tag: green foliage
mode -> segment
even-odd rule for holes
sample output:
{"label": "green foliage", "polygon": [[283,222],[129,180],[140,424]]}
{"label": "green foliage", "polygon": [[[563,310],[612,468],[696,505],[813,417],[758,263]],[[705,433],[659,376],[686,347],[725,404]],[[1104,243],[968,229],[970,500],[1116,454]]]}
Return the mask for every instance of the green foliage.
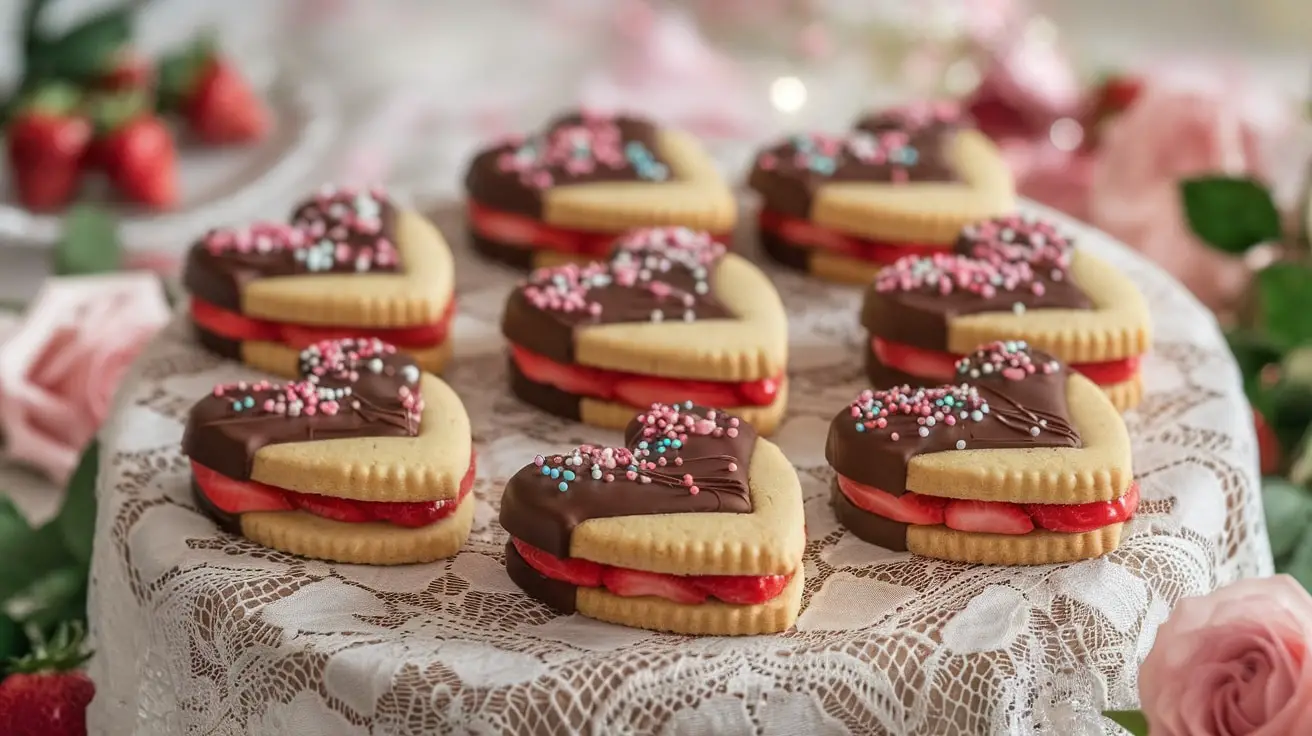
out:
{"label": "green foliage", "polygon": [[1145,716],[1137,710],[1129,711],[1107,711],[1103,714],[1134,736],[1145,736],[1149,733],[1148,726]]}
{"label": "green foliage", "polygon": [[75,275],[101,273],[117,270],[122,259],[122,247],[118,238],[116,222],[111,214],[103,208],[88,204],[80,204],[72,207],[65,218],[63,232],[53,252],[52,271],[58,275]]}
{"label": "green foliage", "polygon": [[1282,234],[1280,214],[1269,192],[1259,183],[1251,179],[1220,176],[1210,176],[1182,181],[1180,187],[1184,211],[1191,229],[1204,241],[1216,248],[1237,255],[1260,243],[1278,240]]}
{"label": "green foliage", "polygon": [[1259,325],[1265,335],[1286,350],[1312,343],[1312,269],[1303,263],[1279,262],[1262,269],[1256,276]]}

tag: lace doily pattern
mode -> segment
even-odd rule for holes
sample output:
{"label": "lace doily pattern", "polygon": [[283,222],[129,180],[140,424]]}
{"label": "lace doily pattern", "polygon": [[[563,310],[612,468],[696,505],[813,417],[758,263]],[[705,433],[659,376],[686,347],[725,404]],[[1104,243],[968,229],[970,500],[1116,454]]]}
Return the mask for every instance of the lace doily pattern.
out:
{"label": "lace doily pattern", "polygon": [[[1155,315],[1157,340],[1145,362],[1146,396],[1128,418],[1144,502],[1121,547],[1106,558],[1074,564],[1031,568],[978,567],[883,551],[844,532],[827,503],[831,472],[822,455],[828,419],[863,386],[859,292],[772,270],[792,319],[792,406],[776,438],[804,480],[807,532],[805,608],[795,630],[779,636],[723,639],[669,636],[558,615],[521,593],[502,569],[505,533],[495,521],[507,477],[539,452],[620,438],[535,412],[508,395],[498,314],[516,275],[473,259],[457,240],[461,312],[455,321],[457,356],[447,378],[466,401],[479,453],[478,506],[470,541],[456,558],[434,564],[390,569],[330,564],[291,557],[220,532],[193,504],[179,442],[188,406],[215,383],[256,376],[195,347],[182,321],[169,328],[136,366],[105,431],[91,605],[98,693],[91,712],[92,731],[107,734],[208,734],[658,733],[1097,734],[1110,727],[1096,711],[1135,703],[1137,664],[1150,648],[1156,627],[1179,598],[1272,570],[1257,486],[1257,450],[1237,372],[1215,324],[1199,304],[1160,271],[1098,233],[1067,223],[1082,245],[1123,267],[1143,289]],[[454,241],[464,229],[445,213],[439,222]]]}

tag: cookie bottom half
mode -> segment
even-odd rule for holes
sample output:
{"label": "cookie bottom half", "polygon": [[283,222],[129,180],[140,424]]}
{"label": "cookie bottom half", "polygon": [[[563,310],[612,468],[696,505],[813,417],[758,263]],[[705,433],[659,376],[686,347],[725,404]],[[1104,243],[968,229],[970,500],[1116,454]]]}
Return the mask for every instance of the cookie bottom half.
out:
{"label": "cookie bottom half", "polygon": [[909,551],[923,556],[952,561],[981,564],[1016,565],[1034,565],[1076,561],[1095,558],[1115,550],[1119,545],[1124,523],[1115,523],[1092,531],[1080,533],[1065,533],[1037,530],[1021,535],[1013,535],[957,531],[941,525],[912,525],[885,518],[857,507],[834,485],[831,496],[831,504],[840,523],[860,539],[880,547],[895,551]]}
{"label": "cookie bottom half", "polygon": [[[796,244],[774,233],[760,231],[759,238],[762,250],[774,260],[784,266],[806,272],[815,277],[838,283],[858,285],[870,284],[877,274],[886,264],[838,254],[827,250]],[[908,248],[907,255],[917,255],[920,250]]]}
{"label": "cookie bottom half", "polygon": [[[512,393],[522,401],[551,414],[593,426],[623,430],[634,416],[647,408],[573,394],[553,386],[533,381],[524,375],[512,358],[507,360]],[[786,411],[788,396],[788,384],[786,380],[780,383],[777,395],[772,403],[766,406],[719,407],[748,422],[762,435],[769,435],[777,429]]]}
{"label": "cookie bottom half", "polygon": [[[942,381],[925,379],[885,365],[878,358],[867,341],[865,353],[865,367],[867,376],[873,387],[880,388],[904,384],[915,386],[936,385]],[[1096,384],[1108,396],[1116,410],[1123,413],[1135,407],[1141,402],[1143,391],[1141,371],[1128,380],[1110,384]]]}
{"label": "cookie bottom half", "polygon": [[[209,351],[224,358],[245,363],[254,368],[287,378],[298,378],[300,350],[287,345],[273,342],[236,340],[216,334],[193,323],[197,341]],[[412,356],[424,371],[438,375],[442,373],[450,359],[453,349],[452,339],[448,338],[439,345],[428,347],[398,347],[400,351]]]}
{"label": "cookie bottom half", "polygon": [[216,507],[192,481],[193,494],[199,507],[226,531],[243,536],[261,545],[284,552],[305,557],[352,564],[389,565],[424,563],[453,556],[463,545],[470,533],[476,501],[472,493],[468,494],[449,516],[427,526],[410,528],[380,522],[350,523],[323,518],[301,511],[268,511],[230,514]]}
{"label": "cookie bottom half", "polygon": [[509,577],[529,595],[564,613],[575,613],[606,622],[632,627],[690,635],[756,635],[782,632],[792,626],[800,611],[805,578],[798,570],[780,594],[765,603],[754,605],[737,605],[714,601],[691,604],[679,603],[655,596],[623,597],[602,589],[581,587],[548,578],[535,570],[524,559],[509,541],[506,546],[506,567]]}
{"label": "cookie bottom half", "polygon": [[[570,263],[584,263],[604,259],[604,256],[592,254],[570,253],[544,248],[533,248],[491,239],[469,229],[468,234],[469,241],[476,252],[486,258],[520,270],[528,270]],[[616,233],[615,237],[619,237],[620,233]]]}

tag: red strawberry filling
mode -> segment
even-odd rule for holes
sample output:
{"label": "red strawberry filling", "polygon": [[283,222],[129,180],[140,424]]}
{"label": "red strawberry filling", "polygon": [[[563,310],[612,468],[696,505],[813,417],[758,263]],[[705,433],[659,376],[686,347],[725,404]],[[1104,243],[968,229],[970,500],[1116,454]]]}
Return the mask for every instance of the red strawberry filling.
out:
{"label": "red strawberry filling", "polygon": [[298,350],[322,341],[356,337],[377,338],[401,348],[426,348],[441,345],[447,338],[455,311],[455,300],[450,301],[438,323],[413,327],[373,329],[367,328],[291,324],[252,318],[192,297],[190,305],[190,314],[196,325],[207,331],[232,340],[276,342],[285,344]]}
{"label": "red strawberry filling", "polygon": [[891,520],[913,525],[943,525],[959,531],[1015,535],[1027,534],[1037,528],[1062,533],[1083,533],[1128,520],[1136,511],[1140,497],[1137,483],[1132,483],[1127,492],[1118,499],[1080,504],[1027,504],[949,499],[908,492],[898,496],[838,475],[839,489],[851,503],[861,509]]}
{"label": "red strawberry filling", "polygon": [[515,548],[528,565],[545,577],[583,587],[603,587],[613,594],[626,597],[654,596],[685,604],[703,603],[710,598],[737,605],[754,605],[767,602],[780,594],[791,579],[791,575],[742,576],[728,575],[704,575],[682,576],[616,567],[576,558],[559,558],[516,538],[511,538]]}
{"label": "red strawberry filling", "polygon": [[951,251],[952,244],[929,244],[880,241],[851,235],[817,225],[809,220],[789,217],[763,209],[758,216],[758,226],[763,231],[771,233],[794,245],[825,250],[840,255],[880,264],[890,264],[903,257],[913,255],[929,255],[933,253]]}
{"label": "red strawberry filling", "polygon": [[688,401],[707,407],[767,406],[775,402],[783,376],[744,382],[725,382],[673,379],[554,362],[542,355],[511,344],[512,358],[522,374],[533,382],[549,385],[571,394],[606,400],[613,400],[641,409],[649,407],[654,403],[670,403]]}
{"label": "red strawberry filling", "polygon": [[385,522],[405,527],[416,528],[433,524],[451,515],[471,490],[476,472],[475,458],[471,453],[470,466],[461,481],[456,498],[417,502],[371,502],[297,492],[254,481],[239,481],[192,461],[191,466],[196,483],[206,498],[218,508],[230,514],[238,514],[259,511],[281,511],[300,510],[320,517],[348,523]]}
{"label": "red strawberry filling", "polygon": [[[483,237],[506,245],[537,249],[546,249],[562,253],[596,257],[601,260],[608,256],[615,241],[621,233],[578,230],[552,226],[531,217],[489,208],[470,200],[467,208],[469,225],[474,232]],[[712,236],[718,242],[727,243],[729,237],[726,233]]]}
{"label": "red strawberry filling", "polygon": [[[903,343],[888,341],[878,337],[872,337],[870,344],[875,357],[885,366],[912,375],[940,381],[951,382],[957,378],[956,363],[963,356],[945,352],[914,347]],[[1104,386],[1131,380],[1139,372],[1140,356],[1133,356],[1128,358],[1101,362],[1073,363],[1068,366],[1095,383]]]}

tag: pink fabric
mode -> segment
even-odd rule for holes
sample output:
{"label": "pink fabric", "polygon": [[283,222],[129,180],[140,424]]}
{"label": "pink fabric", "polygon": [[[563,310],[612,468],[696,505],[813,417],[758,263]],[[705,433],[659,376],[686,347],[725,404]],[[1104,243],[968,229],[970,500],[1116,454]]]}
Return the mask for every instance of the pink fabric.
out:
{"label": "pink fabric", "polygon": [[170,318],[159,278],[146,272],[132,272],[99,276],[53,278],[48,280],[13,332],[0,345],[0,426],[5,438],[4,455],[32,465],[60,485],[66,481],[83,449],[108,415],[114,393],[132,361],[148,341]]}
{"label": "pink fabric", "polygon": [[1158,631],[1156,641],[1140,670],[1140,699],[1153,736],[1282,736],[1312,733],[1312,662],[1307,655],[1312,639],[1312,597],[1292,578],[1283,575],[1265,579],[1243,580],[1202,597],[1183,600]]}

